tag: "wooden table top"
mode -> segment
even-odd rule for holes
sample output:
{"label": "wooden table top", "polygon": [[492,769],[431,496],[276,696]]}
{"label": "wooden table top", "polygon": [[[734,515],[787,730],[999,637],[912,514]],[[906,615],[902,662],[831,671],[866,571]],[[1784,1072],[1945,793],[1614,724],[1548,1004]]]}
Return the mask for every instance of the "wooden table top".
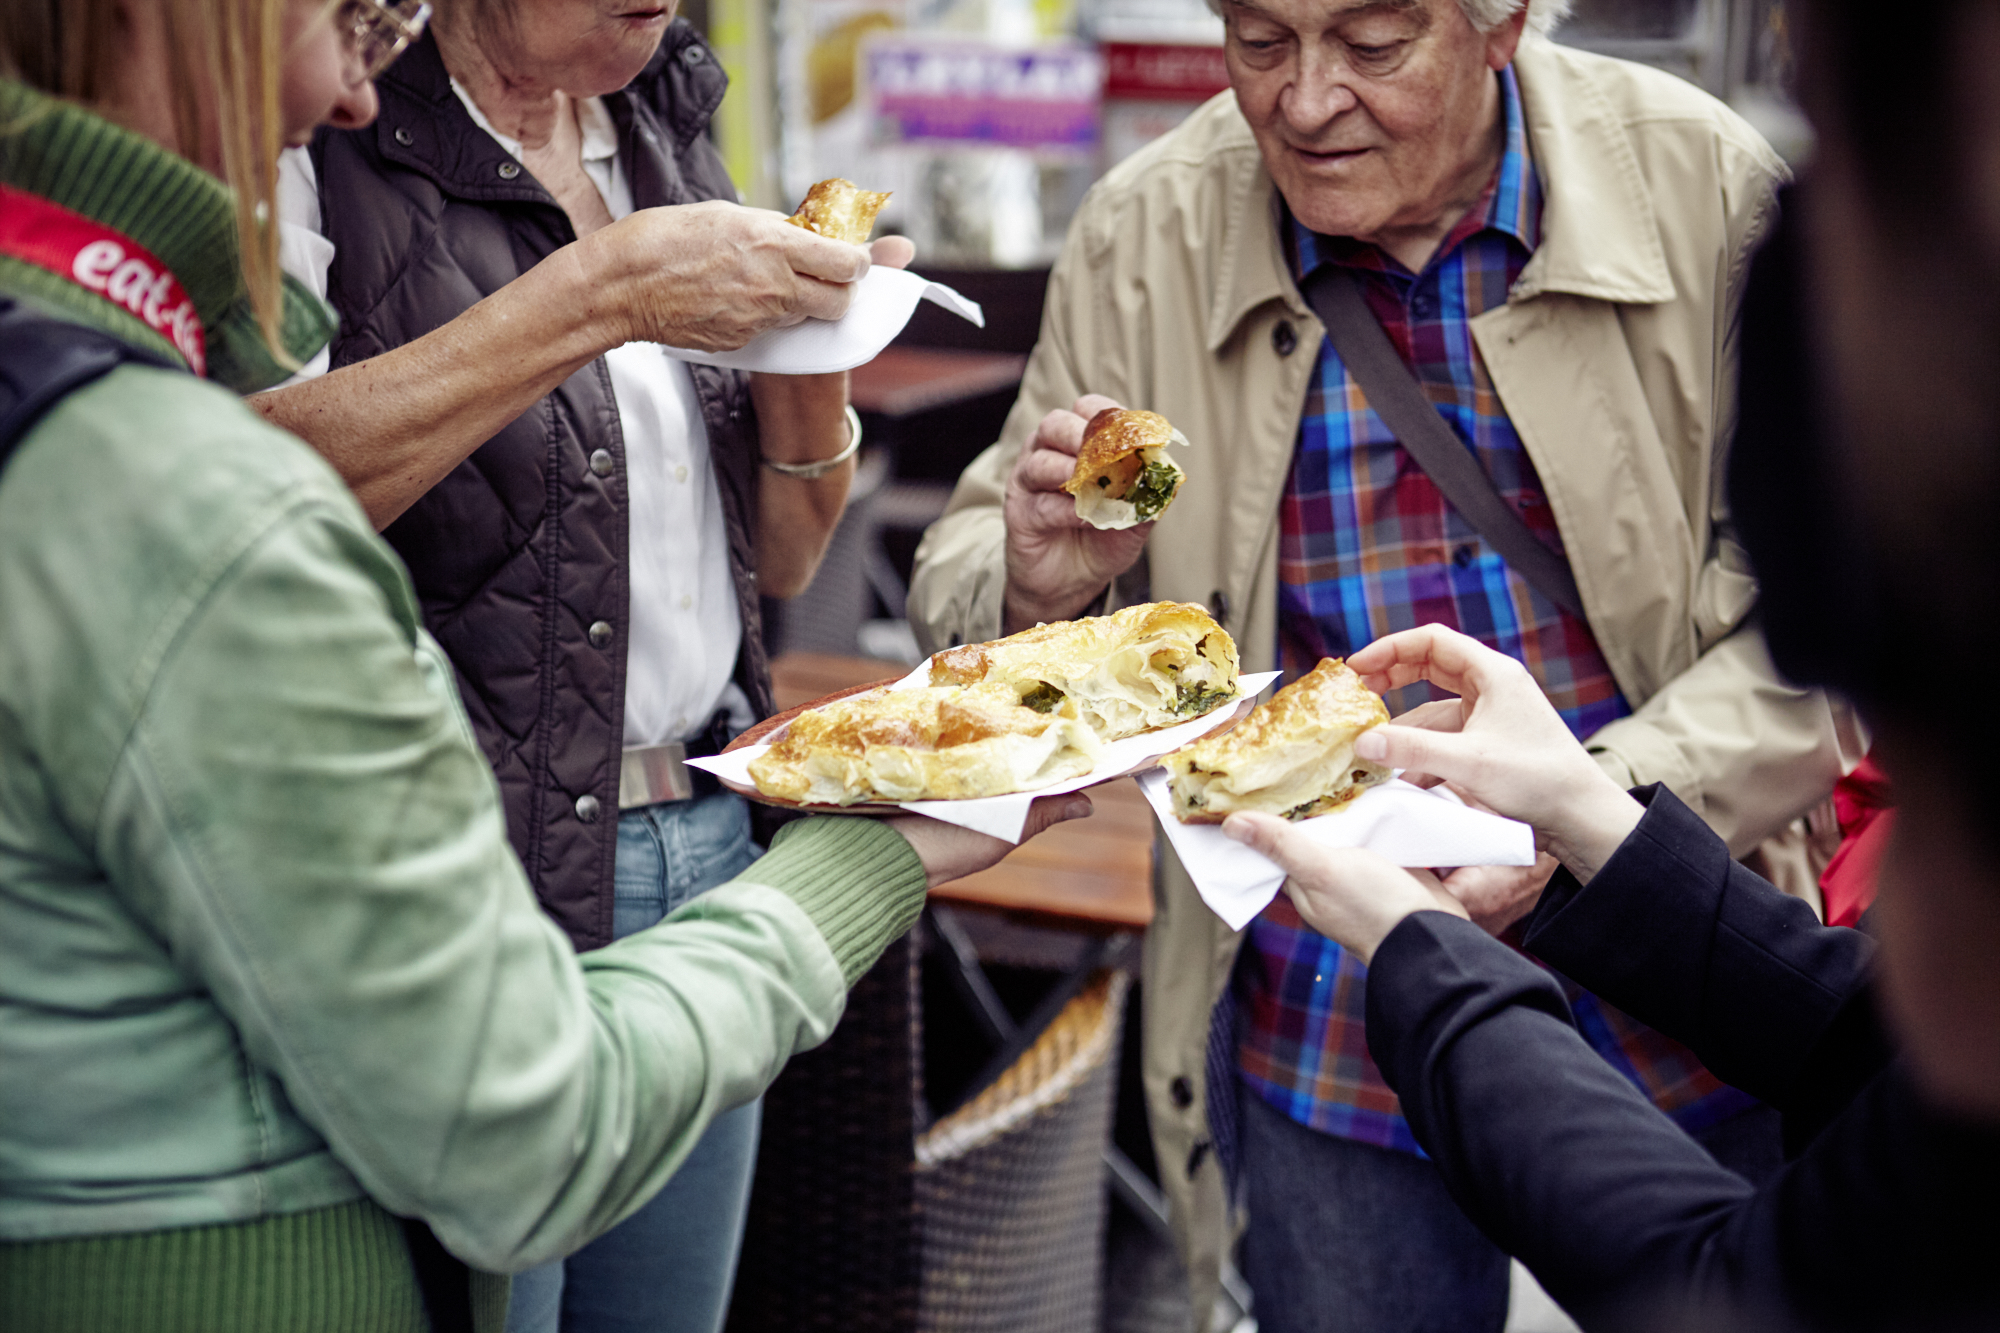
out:
{"label": "wooden table top", "polygon": [[857,410],[897,418],[959,402],[1018,385],[1028,358],[1020,354],[890,346],[869,362],[851,371],[850,399]]}
{"label": "wooden table top", "polygon": [[[1021,846],[995,867],[933,891],[936,898],[957,905],[1026,915],[1047,924],[1094,930],[1119,929],[1144,930],[1152,916],[1151,886],[1154,828],[1152,812],[1132,779],[1126,778],[1088,790],[1096,810],[1091,818],[1064,823]],[[857,685],[907,674],[908,668],[894,663],[820,654],[790,653],[773,660],[772,673],[777,705],[782,710]]]}

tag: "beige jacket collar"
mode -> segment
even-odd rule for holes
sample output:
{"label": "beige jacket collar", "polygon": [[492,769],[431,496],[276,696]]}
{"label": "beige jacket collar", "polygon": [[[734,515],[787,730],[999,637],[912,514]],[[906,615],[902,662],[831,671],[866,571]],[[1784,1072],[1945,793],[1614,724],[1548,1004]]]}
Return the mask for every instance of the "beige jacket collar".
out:
{"label": "beige jacket collar", "polygon": [[[1629,136],[1601,92],[1560,63],[1548,43],[1532,39],[1522,45],[1515,62],[1532,156],[1545,188],[1541,243],[1509,295],[1513,303],[1545,293],[1562,293],[1627,304],[1658,304],[1674,297],[1654,203],[1646,187]],[[1271,300],[1281,300],[1303,317],[1308,310],[1286,266],[1279,237],[1279,197],[1247,125],[1241,119],[1217,152],[1232,179],[1227,231],[1217,251],[1207,346],[1219,351],[1247,314]]]}

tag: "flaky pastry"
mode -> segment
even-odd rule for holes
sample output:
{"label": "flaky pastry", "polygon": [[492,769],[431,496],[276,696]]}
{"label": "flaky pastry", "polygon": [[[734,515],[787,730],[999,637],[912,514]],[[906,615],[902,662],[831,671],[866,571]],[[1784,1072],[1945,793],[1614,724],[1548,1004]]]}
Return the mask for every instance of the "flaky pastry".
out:
{"label": "flaky pastry", "polygon": [[945,650],[930,658],[931,684],[1004,683],[1031,709],[1056,709],[1072,704],[1083,721],[1104,740],[1117,740],[1197,717],[1238,696],[1238,655],[1232,638],[1202,607],[1192,604],[1161,602],[1127,607],[1111,615],[1042,625],[1004,639]]}
{"label": "flaky pastry", "polygon": [[1204,738],[1165,757],[1175,814],[1184,823],[1218,823],[1234,811],[1263,811],[1297,821],[1341,808],[1367,788],[1389,780],[1389,769],[1354,756],[1354,741],[1365,731],[1390,719],[1382,700],[1342,660],[1329,658],[1254,710],[1231,731]]}
{"label": "flaky pastry", "polygon": [[1077,719],[1073,709],[1042,713],[1021,706],[1016,693],[1004,687],[876,689],[793,718],[782,738],[748,767],[761,793],[803,804],[850,805],[859,802],[975,798],[1032,790],[1090,771],[1102,747],[1093,733]]}
{"label": "flaky pastry", "polygon": [[1172,503],[1186,475],[1166,454],[1169,444],[1188,445],[1187,439],[1162,416],[1143,410],[1104,409],[1088,422],[1073,474],[1062,488],[1074,498],[1077,515],[1098,529],[1120,530],[1157,518]]}
{"label": "flaky pastry", "polygon": [[793,225],[836,240],[860,244],[868,243],[877,214],[891,197],[891,192],[874,192],[862,190],[845,178],[832,178],[818,182],[813,186],[795,214],[788,219]]}

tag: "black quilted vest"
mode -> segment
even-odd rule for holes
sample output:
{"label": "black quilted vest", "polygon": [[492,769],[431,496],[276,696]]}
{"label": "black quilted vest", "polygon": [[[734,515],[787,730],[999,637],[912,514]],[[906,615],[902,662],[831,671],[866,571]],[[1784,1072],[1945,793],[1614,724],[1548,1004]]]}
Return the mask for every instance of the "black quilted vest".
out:
{"label": "black quilted vest", "polygon": [[[580,949],[610,941],[628,614],[627,511],[623,440],[607,368],[599,358],[480,447],[384,532],[408,564],[430,628],[456,665],[464,702],[503,792],[509,834],[545,908]],[[575,238],[566,216],[547,191],[472,121],[452,89],[434,41],[426,37],[379,80],[380,116],[363,131],[322,131],[313,144],[325,233],[335,246],[328,297],[342,318],[331,352],[334,367],[374,357],[443,325]],[[714,57],[684,21],[674,22],[647,68],[623,91],[605,98],[617,125],[623,163],[639,208],[736,196],[705,131],[727,83]],[[693,366],[730,538],[728,554],[745,631],[735,674],[761,715],[772,711],[752,563],[757,445],[745,374]],[[593,646],[587,630],[601,620],[615,629],[607,644]],[[599,477],[588,462],[596,449],[608,451],[615,466]]]}

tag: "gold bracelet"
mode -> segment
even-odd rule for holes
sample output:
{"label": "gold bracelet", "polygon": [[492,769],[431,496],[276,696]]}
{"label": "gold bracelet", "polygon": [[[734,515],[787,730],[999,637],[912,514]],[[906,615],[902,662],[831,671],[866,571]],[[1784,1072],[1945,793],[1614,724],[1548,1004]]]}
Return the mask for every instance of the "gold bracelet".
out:
{"label": "gold bracelet", "polygon": [[840,452],[826,459],[805,463],[784,463],[765,458],[761,460],[764,467],[786,476],[804,480],[817,479],[854,457],[862,444],[862,430],[857,412],[850,402],[845,409],[846,422],[850,431],[850,441]]}

